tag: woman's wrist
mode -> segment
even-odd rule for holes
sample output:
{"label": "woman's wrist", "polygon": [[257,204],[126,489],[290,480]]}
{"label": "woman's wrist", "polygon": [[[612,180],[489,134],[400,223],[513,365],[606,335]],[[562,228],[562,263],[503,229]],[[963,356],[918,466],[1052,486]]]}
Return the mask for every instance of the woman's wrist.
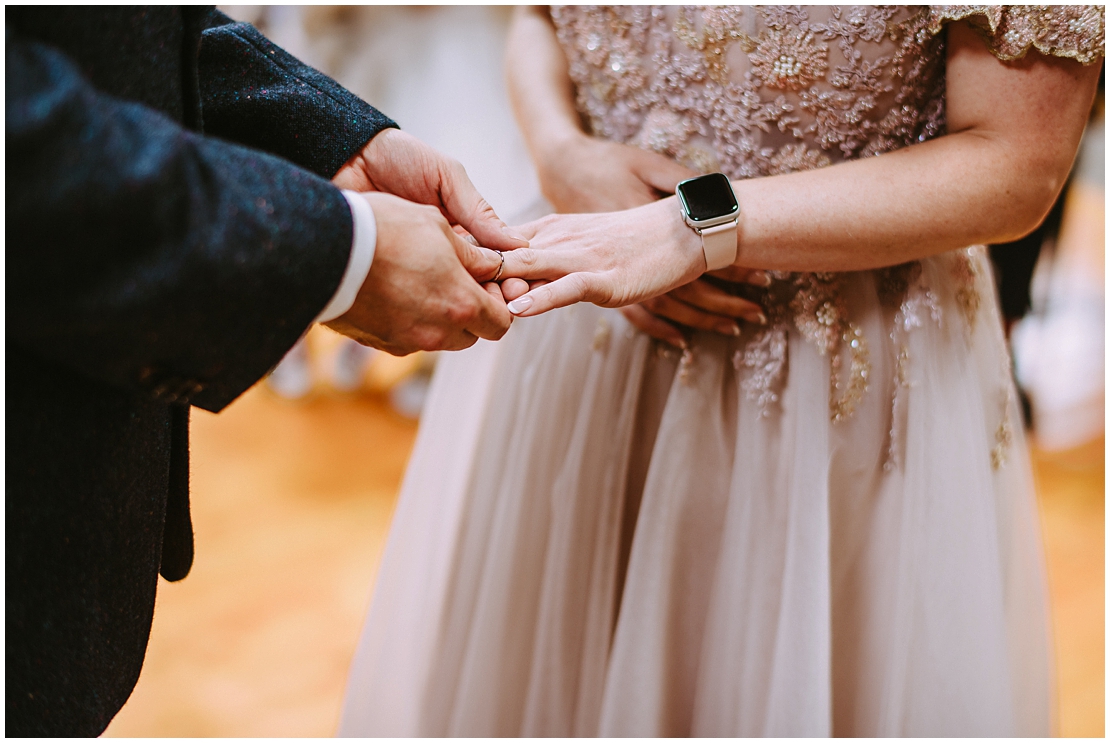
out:
{"label": "woman's wrist", "polygon": [[690,281],[706,272],[705,256],[701,236],[686,223],[676,196],[669,196],[645,207],[659,210],[661,219],[665,220],[667,230],[663,232],[667,237],[666,243],[672,246],[671,259],[677,261],[683,268],[684,273]]}

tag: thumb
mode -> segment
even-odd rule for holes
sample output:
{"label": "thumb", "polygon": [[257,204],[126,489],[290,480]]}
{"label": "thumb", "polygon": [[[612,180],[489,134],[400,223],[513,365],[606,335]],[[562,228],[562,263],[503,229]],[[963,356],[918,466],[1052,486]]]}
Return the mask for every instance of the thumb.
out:
{"label": "thumb", "polygon": [[459,261],[471,276],[479,283],[484,283],[492,280],[498,273],[502,266],[503,257],[493,250],[476,246],[460,238],[453,241]]}
{"label": "thumb", "polygon": [[443,169],[441,188],[441,197],[444,208],[452,221],[461,225],[477,239],[480,244],[501,250],[510,250],[527,246],[528,242],[524,237],[507,226],[497,215],[493,209],[472,184],[462,165],[456,161],[449,161]]}
{"label": "thumb", "polygon": [[677,183],[690,178],[696,177],[698,173],[660,154],[646,150],[641,152],[636,162],[636,173],[641,180],[658,191],[670,194],[675,193]]}

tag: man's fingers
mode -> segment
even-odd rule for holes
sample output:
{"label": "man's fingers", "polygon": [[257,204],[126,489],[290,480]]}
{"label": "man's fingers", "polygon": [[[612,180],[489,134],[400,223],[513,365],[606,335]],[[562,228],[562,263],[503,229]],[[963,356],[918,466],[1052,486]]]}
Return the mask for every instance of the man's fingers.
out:
{"label": "man's fingers", "polygon": [[441,196],[445,208],[451,221],[460,224],[476,238],[479,244],[499,250],[511,250],[527,246],[528,240],[507,226],[497,215],[493,209],[472,184],[462,165],[456,161],[447,160],[442,167]]}
{"label": "man's fingers", "polygon": [[499,287],[493,281],[481,286],[476,286],[468,293],[473,304],[469,312],[472,316],[465,324],[465,329],[476,336],[489,340],[499,340],[507,331],[513,319],[506,306]]}
{"label": "man's fingers", "polygon": [[436,350],[449,351],[456,351],[468,348],[476,343],[478,336],[466,331],[459,331],[449,335],[444,339]]}
{"label": "man's fingers", "polygon": [[496,282],[491,281],[482,284],[482,288],[488,293],[495,303],[499,303],[503,304],[508,301],[504,295],[502,286]]}
{"label": "man's fingers", "polygon": [[530,290],[529,282],[522,279],[514,278],[508,278],[501,282],[500,287],[501,294],[506,302],[514,300],[526,293]]}
{"label": "man's fingers", "polygon": [[460,225],[451,225],[452,231],[461,238],[472,245],[478,246],[478,241],[464,228]]}
{"label": "man's fingers", "polygon": [[538,315],[551,310],[584,301],[590,301],[591,291],[588,274],[573,273],[534,289],[509,303],[508,308],[515,316],[526,317]]}
{"label": "man's fingers", "polygon": [[502,257],[496,251],[474,245],[452,233],[452,243],[461,264],[476,281],[483,283],[490,281],[497,276],[502,264]]}
{"label": "man's fingers", "polygon": [[671,345],[685,350],[687,346],[686,339],[676,327],[656,316],[640,305],[633,305],[620,308],[621,312],[632,325],[649,336],[665,342]]}

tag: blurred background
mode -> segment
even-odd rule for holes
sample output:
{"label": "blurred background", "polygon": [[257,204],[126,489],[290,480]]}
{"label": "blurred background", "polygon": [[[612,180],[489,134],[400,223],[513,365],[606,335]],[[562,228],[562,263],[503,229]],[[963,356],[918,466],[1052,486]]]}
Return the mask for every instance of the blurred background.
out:
{"label": "blurred background", "polygon": [[[105,736],[329,736],[335,731],[345,683],[435,358],[429,353],[398,359],[360,346],[316,326],[268,378],[218,416],[194,409],[192,428],[192,497],[197,559],[187,581],[160,584],[148,656],[137,688]],[[1066,737],[1104,735],[1105,212],[1103,107],[1100,95],[1067,191],[1045,230],[1016,248],[998,248],[1004,305],[1029,425],[1047,554],[1058,670],[1059,732]],[[253,23],[285,49],[327,73],[398,121],[402,128],[462,162],[478,188],[507,222],[522,221],[540,206],[539,188],[509,108],[503,83],[504,41],[512,9],[504,7],[221,6],[231,17]]]}

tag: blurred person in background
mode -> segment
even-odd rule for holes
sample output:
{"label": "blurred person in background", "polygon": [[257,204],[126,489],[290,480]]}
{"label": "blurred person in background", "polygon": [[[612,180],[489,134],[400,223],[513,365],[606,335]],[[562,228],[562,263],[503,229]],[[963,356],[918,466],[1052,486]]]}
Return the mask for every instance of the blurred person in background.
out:
{"label": "blurred person in background", "polygon": [[467,347],[480,337],[499,339],[512,321],[496,284],[478,284],[495,276],[503,261],[461,238],[463,228],[494,249],[521,246],[471,184],[460,166],[413,138],[368,104],[275,46],[255,30],[208,7],[21,7],[6,9],[7,264],[6,731],[9,735],[97,735],[126,701],[139,675],[150,630],[158,574],[175,581],[187,575],[194,555],[188,500],[188,427],[190,405],[218,412],[272,368],[313,322],[322,322],[362,342],[397,353]]}
{"label": "blurred person in background", "polygon": [[[584,736],[1048,735],[1052,728],[1050,652],[1043,564],[1031,475],[985,243],[1009,241],[1034,229],[1051,207],[1074,159],[1104,50],[1104,12],[1099,6],[791,8],[531,8],[518,11],[510,42],[508,79],[545,194],[560,213],[525,227],[533,248],[506,254],[504,283],[511,310],[525,317],[583,300],[608,307],[642,302],[621,312],[582,305],[525,321],[500,345],[483,344],[441,362],[406,478],[348,687],[341,735]],[[718,171],[729,177],[739,216],[730,267],[706,275],[710,250],[686,223],[672,193],[681,180]]]}

